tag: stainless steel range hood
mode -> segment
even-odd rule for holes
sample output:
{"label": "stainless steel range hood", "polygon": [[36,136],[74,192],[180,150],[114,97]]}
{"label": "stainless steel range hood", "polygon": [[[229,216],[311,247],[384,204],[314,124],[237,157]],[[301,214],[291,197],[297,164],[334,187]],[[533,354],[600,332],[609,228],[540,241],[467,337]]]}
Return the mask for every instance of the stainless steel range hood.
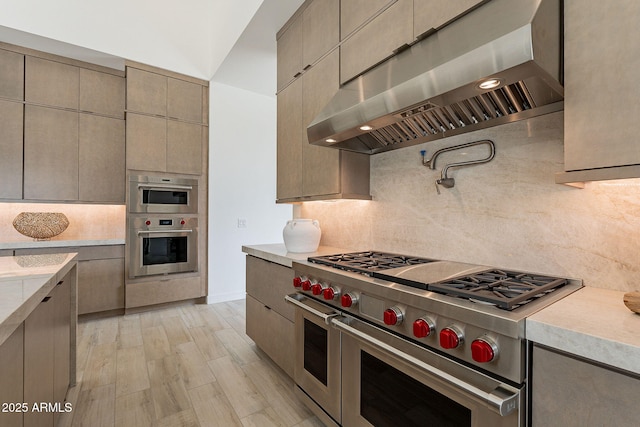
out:
{"label": "stainless steel range hood", "polygon": [[[310,143],[371,154],[412,145],[557,111],[563,109],[562,62],[562,0],[491,0],[343,86],[307,129]],[[480,89],[480,83],[496,78],[500,86],[492,89]],[[368,131],[360,130],[365,124],[373,129]]]}

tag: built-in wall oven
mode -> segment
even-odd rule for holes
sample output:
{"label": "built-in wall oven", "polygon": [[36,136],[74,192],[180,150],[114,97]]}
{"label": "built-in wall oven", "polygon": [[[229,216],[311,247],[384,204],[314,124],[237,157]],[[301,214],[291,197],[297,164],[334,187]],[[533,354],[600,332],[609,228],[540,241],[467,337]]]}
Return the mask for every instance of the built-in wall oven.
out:
{"label": "built-in wall oven", "polygon": [[196,214],[198,211],[198,179],[179,178],[166,176],[131,175],[129,179],[129,213],[165,213]]}
{"label": "built-in wall oven", "polygon": [[198,221],[197,217],[162,214],[150,214],[142,216],[138,215],[129,218],[129,277],[133,278],[174,273],[194,272],[198,270]]}
{"label": "built-in wall oven", "polygon": [[524,324],[526,317],[581,287],[579,281],[468,264],[440,261],[369,251],[365,253],[343,254],[292,262],[296,274],[292,286],[298,291],[284,298],[296,307],[294,379],[298,396],[328,425],[351,427],[368,426],[520,427],[529,424],[528,402],[529,386],[528,345],[524,335]]}

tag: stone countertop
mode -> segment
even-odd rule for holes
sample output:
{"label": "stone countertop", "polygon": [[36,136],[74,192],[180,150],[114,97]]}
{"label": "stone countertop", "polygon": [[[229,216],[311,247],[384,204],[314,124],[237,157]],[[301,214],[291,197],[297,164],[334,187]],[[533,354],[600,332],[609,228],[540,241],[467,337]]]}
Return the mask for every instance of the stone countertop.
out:
{"label": "stone countertop", "polygon": [[109,238],[107,239],[75,240],[52,240],[38,241],[34,240],[24,241],[4,242],[0,242],[0,250],[25,249],[39,248],[62,247],[98,246],[117,245],[125,245],[125,239],[113,239]]}
{"label": "stone countertop", "polygon": [[[50,292],[53,288],[77,263],[77,253],[71,253],[0,257],[0,345],[4,342]],[[75,297],[75,289],[72,288],[72,297]]]}
{"label": "stone countertop", "polygon": [[325,246],[320,246],[315,252],[307,253],[296,253],[288,252],[284,244],[280,244],[242,245],[242,251],[250,255],[288,267],[292,267],[292,261],[303,261],[312,256],[318,256],[336,254],[341,253],[354,252],[354,249],[348,249]]}
{"label": "stone countertop", "polygon": [[529,340],[549,347],[634,373],[640,374],[640,315],[631,312],[623,303],[624,292],[589,287],[585,287],[533,315],[526,320],[526,335]]}

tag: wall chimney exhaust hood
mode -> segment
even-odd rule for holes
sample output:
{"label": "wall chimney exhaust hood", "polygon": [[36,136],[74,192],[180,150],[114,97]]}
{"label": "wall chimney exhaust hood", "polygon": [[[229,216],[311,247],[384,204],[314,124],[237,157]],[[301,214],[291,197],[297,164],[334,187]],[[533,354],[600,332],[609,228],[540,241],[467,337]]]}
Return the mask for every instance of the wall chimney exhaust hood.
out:
{"label": "wall chimney exhaust hood", "polygon": [[313,144],[371,154],[404,147],[553,112],[563,110],[562,61],[562,0],[491,0],[343,86],[307,129],[309,140]]}

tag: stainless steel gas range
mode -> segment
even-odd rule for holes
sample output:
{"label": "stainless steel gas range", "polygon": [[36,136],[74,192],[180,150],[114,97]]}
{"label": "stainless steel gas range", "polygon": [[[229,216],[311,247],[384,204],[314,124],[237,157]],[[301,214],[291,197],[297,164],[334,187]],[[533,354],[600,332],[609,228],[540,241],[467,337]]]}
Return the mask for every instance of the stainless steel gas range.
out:
{"label": "stainless steel gas range", "polygon": [[580,281],[537,274],[510,271],[483,266],[370,251],[314,257],[292,264],[296,274],[293,284],[297,292],[287,296],[286,300],[296,306],[296,359],[294,375],[298,394],[327,425],[358,426],[523,426],[528,424],[528,388],[530,350],[525,336],[525,320],[530,315],[580,288]]}

